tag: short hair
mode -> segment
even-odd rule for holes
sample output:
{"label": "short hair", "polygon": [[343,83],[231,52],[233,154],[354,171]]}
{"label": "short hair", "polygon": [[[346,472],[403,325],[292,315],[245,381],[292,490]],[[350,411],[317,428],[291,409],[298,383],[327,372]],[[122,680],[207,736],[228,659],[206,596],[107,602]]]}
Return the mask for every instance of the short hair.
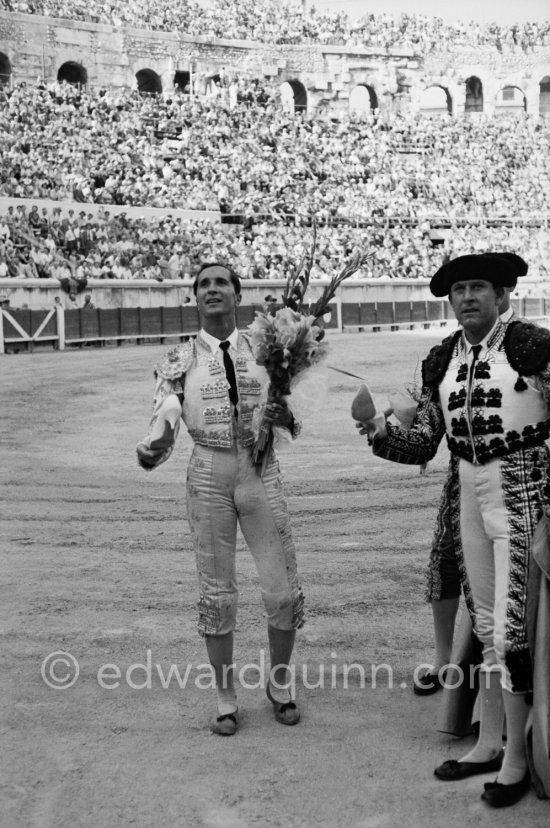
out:
{"label": "short hair", "polygon": [[207,262],[201,266],[195,278],[192,286],[194,295],[197,295],[198,284],[200,276],[204,270],[214,267],[220,267],[228,271],[230,279],[233,285],[236,295],[240,295],[241,291],[241,285],[239,277],[232,267],[222,262]]}

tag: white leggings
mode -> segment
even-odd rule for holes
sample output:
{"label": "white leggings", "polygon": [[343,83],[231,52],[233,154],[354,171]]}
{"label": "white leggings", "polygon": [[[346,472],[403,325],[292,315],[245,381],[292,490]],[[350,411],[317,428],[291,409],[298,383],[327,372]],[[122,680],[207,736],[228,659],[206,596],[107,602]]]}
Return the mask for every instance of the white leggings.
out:
{"label": "white leggings", "polygon": [[483,646],[484,663],[487,667],[498,665],[501,669],[503,688],[511,692],[524,692],[528,689],[530,666],[526,626],[526,594],[529,562],[533,531],[540,512],[539,485],[531,471],[537,464],[536,451],[516,454],[516,463],[513,458],[495,459],[484,465],[475,465],[462,459],[459,465],[460,485],[460,527],[465,565],[472,594],[475,613],[475,631]]}

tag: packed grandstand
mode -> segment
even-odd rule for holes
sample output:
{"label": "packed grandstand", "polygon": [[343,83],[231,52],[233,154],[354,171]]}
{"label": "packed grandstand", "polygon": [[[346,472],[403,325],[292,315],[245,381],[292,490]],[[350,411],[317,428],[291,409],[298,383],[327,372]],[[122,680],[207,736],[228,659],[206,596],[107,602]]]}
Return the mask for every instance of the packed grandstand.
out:
{"label": "packed grandstand", "polygon": [[[203,260],[230,260],[244,278],[283,278],[309,243],[312,223],[317,224],[317,248],[312,277],[328,277],[354,249],[368,247],[375,253],[359,276],[366,278],[422,278],[430,275],[447,256],[496,248],[517,251],[529,261],[531,273],[545,279],[550,262],[550,191],[549,120],[520,113],[457,118],[375,109],[361,116],[351,111],[336,118],[283,108],[279,81],[240,75],[231,70],[201,94],[176,88],[168,94],[148,95],[124,88],[82,86],[53,79],[20,84],[13,78],[0,89],[0,200],[7,205],[0,215],[0,278],[111,279],[189,279]],[[186,19],[186,34],[276,42],[397,45],[410,44],[425,52],[449,41],[525,50],[550,44],[550,25],[525,24],[513,27],[443,24],[442,20],[416,16],[367,15],[354,23],[343,14],[320,14],[295,2],[286,4],[288,14],[280,15],[281,3],[221,0],[205,5],[138,0],[112,3],[53,0],[0,0],[4,11],[174,31]],[[214,211],[223,221],[181,217],[179,210]]]}
{"label": "packed grandstand", "polygon": [[550,22],[523,23],[512,26],[503,26],[497,23],[481,24],[476,22],[446,23],[441,18],[417,14],[379,14],[367,13],[355,20],[343,11],[318,12],[314,4],[297,2],[293,0],[219,0],[196,2],[192,0],[121,0],[109,3],[102,0],[0,0],[0,8],[8,11],[117,26],[125,26],[155,30],[183,32],[191,36],[230,39],[255,40],[264,43],[314,43],[326,45],[373,45],[387,47],[417,47],[424,52],[436,48],[444,50],[448,45],[489,46],[500,49],[510,46],[518,46],[523,49],[550,44]]}

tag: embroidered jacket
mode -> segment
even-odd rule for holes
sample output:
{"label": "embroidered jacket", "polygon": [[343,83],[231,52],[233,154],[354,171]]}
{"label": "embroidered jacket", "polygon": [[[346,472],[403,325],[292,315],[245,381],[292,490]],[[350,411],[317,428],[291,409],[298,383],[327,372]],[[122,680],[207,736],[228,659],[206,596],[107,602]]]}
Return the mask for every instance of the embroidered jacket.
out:
{"label": "embroidered jacket", "polygon": [[494,458],[504,456],[520,449],[542,445],[549,435],[550,415],[550,332],[531,324],[517,321],[507,323],[498,321],[487,342],[487,353],[469,370],[462,332],[456,332],[431,351],[422,366],[423,388],[414,423],[409,431],[387,424],[388,439],[374,441],[374,453],[400,463],[419,464],[432,459],[445,432],[451,453],[477,464],[483,464]]}
{"label": "embroidered jacket", "polygon": [[[267,387],[268,376],[264,367],[257,364],[247,335],[239,333],[236,356],[234,362],[238,393],[237,416],[229,397],[229,384],[227,380],[221,351],[217,354],[213,354],[208,344],[199,336],[170,350],[155,368],[156,384],[149,434],[157,418],[159,409],[168,395],[177,394],[182,402],[182,418],[193,441],[201,445],[224,449],[231,448],[236,441],[243,447],[253,446],[255,438],[253,424],[254,415],[260,404],[262,391]],[[299,433],[300,425],[296,419],[292,432],[293,438]],[[172,453],[172,447],[168,449],[159,462],[164,462]]]}
{"label": "embroidered jacket", "polygon": [[199,335],[194,341],[193,359],[185,374],[183,408],[183,419],[194,442],[206,446],[230,449],[236,439],[241,446],[251,446],[254,441],[252,418],[254,409],[258,407],[261,390],[268,380],[265,368],[256,364],[248,338],[239,334],[237,355],[234,360],[238,394],[238,417],[234,417],[234,410],[229,397],[229,384],[227,380],[221,352],[215,356]]}

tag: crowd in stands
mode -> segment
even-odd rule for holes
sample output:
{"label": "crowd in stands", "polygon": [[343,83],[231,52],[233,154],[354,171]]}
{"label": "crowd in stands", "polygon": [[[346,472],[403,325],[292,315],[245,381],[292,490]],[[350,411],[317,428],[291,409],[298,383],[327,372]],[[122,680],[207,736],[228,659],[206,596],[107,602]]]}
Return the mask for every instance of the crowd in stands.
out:
{"label": "crowd in stands", "polygon": [[[191,279],[202,260],[230,260],[245,279],[284,278],[311,243],[313,220],[318,228],[313,277],[330,277],[357,248],[373,253],[360,275],[375,278],[421,278],[433,273],[448,256],[492,248],[517,251],[529,261],[532,274],[548,277],[550,202],[549,122],[522,113],[465,119],[377,111],[334,118],[320,112],[314,117],[284,109],[278,82],[234,77],[221,70],[215,81],[191,94],[179,89],[164,95],[145,95],[120,88],[85,89],[62,82],[0,87],[0,197],[27,199],[0,216],[0,277],[48,278],[84,285],[91,279]],[[244,37],[270,40],[282,24],[297,27],[298,42],[340,36],[349,24],[345,15],[321,15],[294,2],[283,16],[280,3],[221,0],[207,8],[183,1],[178,8],[147,0],[114,3],[0,0],[8,10],[68,16],[125,26],[138,19],[144,24],[170,28],[185,10],[190,25],[213,24]],[[416,15],[400,18],[366,15],[356,31],[385,46],[405,33],[416,44],[445,36],[439,22]],[[178,209],[220,212],[225,222],[180,218]],[[528,26],[499,32],[508,44],[525,47]],[[544,27],[533,27],[531,47],[548,37]],[[159,219],[139,217],[139,208],[159,208]],[[73,202],[73,210],[45,207],[44,202]],[[434,245],[434,229],[445,225],[444,239]],[[472,32],[464,26],[463,37],[467,41]]]}
{"label": "crowd in stands", "polygon": [[[37,204],[9,206],[0,219],[0,278],[54,278],[73,286],[86,285],[90,279],[180,279],[190,282],[203,261],[229,261],[244,279],[283,279],[313,244],[313,229],[302,225],[279,222],[261,222],[247,227],[200,220],[183,219],[169,214],[154,218],[131,217],[125,212],[116,214],[103,207],[94,212],[78,209],[79,204],[62,215],[61,208],[48,209]],[[435,233],[428,221],[412,224],[379,218],[364,227],[355,227],[348,224],[318,227],[312,278],[329,278],[338,273],[347,259],[359,250],[370,252],[371,257],[358,276],[364,278],[427,278],[448,258],[464,253],[496,249],[519,252],[529,261],[532,275],[541,278],[550,278],[550,235],[547,227],[503,225],[495,227],[469,223],[457,224]],[[433,244],[433,235],[440,237],[437,244]]]}
{"label": "crowd in stands", "polygon": [[338,10],[321,12],[309,3],[305,7],[300,0],[213,0],[207,4],[186,0],[120,0],[112,3],[101,0],[0,0],[0,8],[9,11],[106,24],[177,32],[195,37],[254,40],[266,43],[296,44],[307,43],[334,45],[362,45],[385,48],[399,47],[411,49],[418,53],[436,49],[445,50],[453,46],[485,46],[501,50],[512,49],[531,50],[536,47],[550,44],[550,21],[503,26],[496,22],[490,24],[468,23],[446,23],[440,18],[417,14],[365,14],[356,20]]}
{"label": "crowd in stands", "polygon": [[338,120],[285,112],[274,90],[257,90],[259,100],[231,100],[231,79],[221,95],[193,97],[176,90],[172,96],[146,96],[124,89],[84,91],[65,83],[0,89],[0,196],[77,201],[87,203],[157,207],[167,209],[219,210],[226,216],[242,216],[246,222],[285,219],[306,224],[314,214],[320,224],[362,223],[386,216],[417,222],[437,215],[448,221],[514,218],[525,222],[550,214],[550,123],[523,113],[468,119],[372,112],[368,117],[348,116]]}

